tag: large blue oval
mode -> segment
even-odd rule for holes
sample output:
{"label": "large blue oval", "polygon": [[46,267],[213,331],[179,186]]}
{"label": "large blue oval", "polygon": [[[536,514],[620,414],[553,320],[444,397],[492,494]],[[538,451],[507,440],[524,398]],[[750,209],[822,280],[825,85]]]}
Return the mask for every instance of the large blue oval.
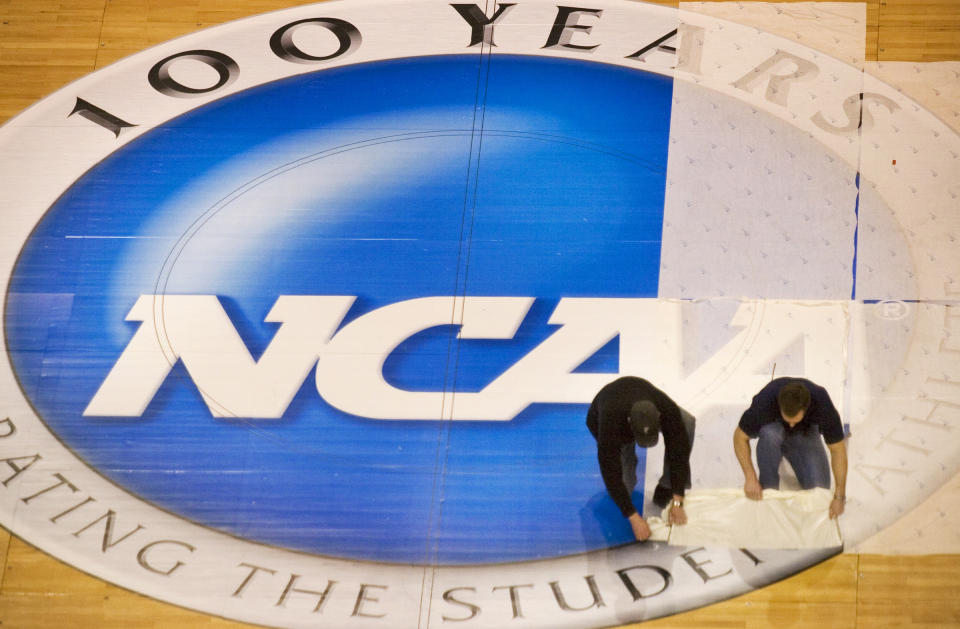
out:
{"label": "large blue oval", "polygon": [[[276,328],[262,321],[278,294],[358,295],[348,319],[390,303],[417,297],[454,294],[536,296],[534,307],[512,342],[462,341],[456,382],[462,390],[479,390],[552,332],[545,319],[562,296],[656,297],[672,82],[665,77],[626,68],[551,58],[467,55],[393,60],[315,72],[251,89],[200,108],[141,136],[86,173],[46,214],[22,250],[7,298],[6,330],[9,353],[24,391],[48,426],[94,469],[144,500],[194,521],[257,542],[344,558],[420,563],[482,563],[555,557],[627,542],[631,532],[603,490],[582,405],[532,405],[510,422],[386,422],[348,416],[326,405],[308,379],[281,421],[213,419],[179,363],[141,419],[83,418],[85,407],[137,328],[123,319],[139,295],[159,292],[217,294],[253,355],[260,355]],[[450,328],[436,328],[408,340],[385,365],[385,376],[398,387],[425,390],[443,388]],[[617,371],[615,342],[585,364],[583,370]],[[289,166],[250,195],[226,198],[232,190],[283,165]],[[194,222],[219,202],[218,211],[198,230]],[[288,165],[310,155],[323,157],[293,168]]]}

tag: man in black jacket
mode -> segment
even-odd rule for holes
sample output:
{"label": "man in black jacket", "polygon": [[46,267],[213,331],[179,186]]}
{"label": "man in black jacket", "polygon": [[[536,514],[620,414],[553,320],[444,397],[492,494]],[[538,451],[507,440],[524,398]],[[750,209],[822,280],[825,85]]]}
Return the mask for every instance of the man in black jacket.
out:
{"label": "man in black jacket", "polygon": [[668,519],[671,524],[685,524],[687,519],[683,507],[683,497],[691,479],[689,459],[694,437],[695,418],[677,405],[671,398],[644,379],[626,375],[606,385],[595,396],[587,414],[587,426],[597,442],[597,454],[602,477],[611,497],[629,521],[636,539],[645,541],[651,534],[647,523],[632,503],[631,494],[637,483],[637,465],[636,446],[648,448],[657,444],[660,433],[664,435],[665,449],[663,473],[654,494],[654,502],[662,508],[672,501]]}

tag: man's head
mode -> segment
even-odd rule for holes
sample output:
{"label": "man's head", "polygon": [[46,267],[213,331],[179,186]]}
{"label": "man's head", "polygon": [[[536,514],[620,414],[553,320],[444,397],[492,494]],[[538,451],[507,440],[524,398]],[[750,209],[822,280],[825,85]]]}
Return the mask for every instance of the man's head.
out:
{"label": "man's head", "polygon": [[646,448],[654,446],[658,443],[660,428],[660,411],[651,401],[643,400],[634,403],[631,408],[629,416],[629,422],[637,444],[641,447]]}
{"label": "man's head", "polygon": [[806,412],[810,405],[811,397],[810,393],[806,386],[800,382],[792,382],[785,385],[779,390],[777,399],[781,415],[784,422],[792,428],[802,421]]}

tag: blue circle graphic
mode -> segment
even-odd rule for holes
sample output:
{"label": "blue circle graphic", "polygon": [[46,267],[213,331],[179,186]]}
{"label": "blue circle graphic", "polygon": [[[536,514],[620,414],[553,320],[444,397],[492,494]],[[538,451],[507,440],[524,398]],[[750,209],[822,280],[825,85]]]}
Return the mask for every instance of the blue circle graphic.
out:
{"label": "blue circle graphic", "polygon": [[[278,326],[263,319],[280,295],[344,295],[357,297],[343,323],[401,300],[450,295],[534,297],[536,301],[512,340],[457,340],[455,326],[437,326],[408,338],[385,360],[383,377],[395,387],[415,391],[478,391],[557,330],[547,319],[561,299],[571,297],[657,297],[672,80],[661,75],[590,62],[537,57],[460,55],[384,61],[319,71],[264,85],[214,102],[148,131],[87,172],[48,210],[21,252],[9,289],[5,323],[9,355],[27,397],[53,432],[94,469],[144,500],[203,525],[264,544],[343,558],[424,564],[487,563],[562,556],[630,541],[630,531],[602,488],[594,443],[584,424],[585,404],[532,404],[510,421],[379,420],[350,415],[332,407],[318,394],[311,371],[282,419],[214,418],[182,363],[177,363],[141,417],[89,417],[84,410],[141,324],[124,319],[141,294],[215,294],[253,357],[263,354]],[[613,374],[619,369],[616,338],[578,369]]]}

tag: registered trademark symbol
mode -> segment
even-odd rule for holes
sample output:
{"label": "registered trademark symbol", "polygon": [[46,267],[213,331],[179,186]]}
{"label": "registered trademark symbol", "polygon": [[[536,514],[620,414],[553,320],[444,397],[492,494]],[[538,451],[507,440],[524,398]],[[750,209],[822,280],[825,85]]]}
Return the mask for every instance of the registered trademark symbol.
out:
{"label": "registered trademark symbol", "polygon": [[897,320],[902,319],[909,314],[909,307],[907,303],[897,300],[886,300],[877,303],[876,316],[886,320]]}

